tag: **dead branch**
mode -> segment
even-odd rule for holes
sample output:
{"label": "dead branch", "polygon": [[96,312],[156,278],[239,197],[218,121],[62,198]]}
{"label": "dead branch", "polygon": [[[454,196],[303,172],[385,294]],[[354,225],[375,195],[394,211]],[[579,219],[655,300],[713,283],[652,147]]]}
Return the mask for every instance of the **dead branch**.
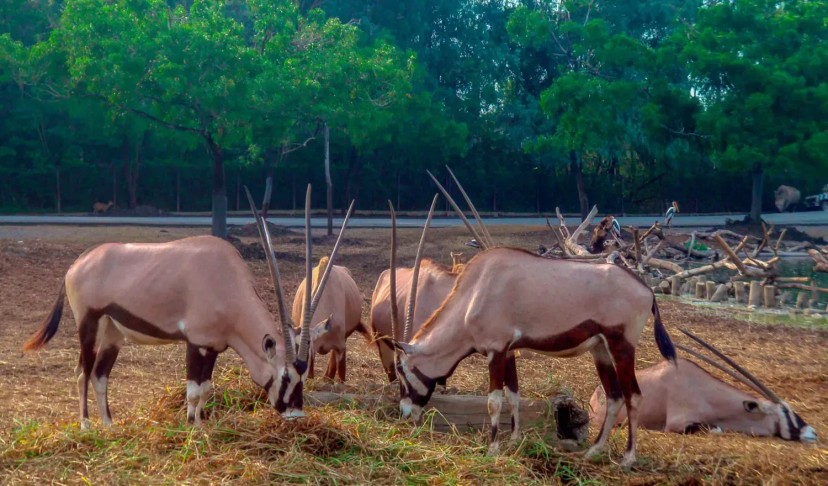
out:
{"label": "dead branch", "polygon": [[585,228],[591,224],[598,211],[597,205],[594,205],[593,207],[586,217],[571,235],[568,239],[576,243],[578,238]]}

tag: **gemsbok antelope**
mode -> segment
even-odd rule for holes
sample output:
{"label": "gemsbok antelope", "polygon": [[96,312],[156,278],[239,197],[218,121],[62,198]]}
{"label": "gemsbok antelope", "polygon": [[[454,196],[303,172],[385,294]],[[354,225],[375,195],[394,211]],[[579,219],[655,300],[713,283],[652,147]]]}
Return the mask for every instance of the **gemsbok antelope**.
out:
{"label": "gemsbok antelope", "polygon": [[[235,248],[224,240],[209,236],[192,237],[165,243],[128,244],[108,243],[85,252],[70,266],[51,312],[38,330],[24,345],[24,350],[38,350],[53,338],[58,329],[66,296],[77,324],[80,342],[80,355],[77,369],[81,428],[89,428],[88,387],[91,378],[104,426],[113,424],[107,398],[108,376],[126,339],[138,344],[154,345],[185,341],[186,347],[187,383],[187,422],[199,423],[211,386],[211,377],[218,354],[231,347],[242,357],[254,381],[265,389],[269,402],[285,418],[303,416],[303,383],[307,370],[307,345],[310,329],[309,320],[302,324],[298,356],[293,345],[293,330],[288,319],[269,233],[253,208],[276,285],[282,323],[280,330],[254,288],[250,270]],[[309,214],[310,186],[306,198],[306,235],[309,255],[310,235]],[[317,293],[324,291],[324,277]]]}
{"label": "gemsbok antelope", "polygon": [[[350,272],[346,267],[335,265],[331,271],[330,278],[315,313],[311,318],[311,322],[318,323],[311,331],[311,349],[308,374],[309,379],[314,377],[314,363],[316,354],[324,355],[330,353],[328,365],[325,377],[333,381],[336,376],[343,383],[346,376],[346,340],[356,330],[368,338],[368,330],[361,321],[362,307],[362,295]],[[292,314],[294,322],[303,322],[304,302],[306,290],[304,280],[300,284],[294,299]],[[315,292],[320,278],[329,265],[329,259],[323,256],[313,271],[312,286]]]}
{"label": "gemsbok antelope", "polygon": [[490,381],[489,408],[492,426],[490,452],[498,451],[497,428],[503,397],[503,386],[507,376],[507,352],[522,348],[560,357],[569,357],[591,351],[601,383],[609,392],[607,412],[597,442],[585,453],[589,458],[603,449],[622,404],[626,405],[629,421],[628,445],[622,463],[626,468],[634,463],[640,391],[635,376],[635,351],[640,335],[650,316],[654,316],[654,333],[657,346],[664,357],[675,361],[675,349],[661,320],[653,292],[627,268],[609,264],[595,264],[544,258],[523,250],[510,248],[493,248],[478,254],[467,263],[449,296],[409,343],[394,341],[400,351],[396,366],[402,385],[400,405],[402,416],[418,420],[433,391],[438,378],[450,376],[461,360],[475,352],[488,356]]}
{"label": "gemsbok antelope", "polygon": [[[442,303],[449,294],[458,276],[443,265],[424,258],[421,263],[416,293],[416,305],[412,319],[411,332],[416,333],[427,319]],[[386,269],[381,273],[374,290],[371,303],[371,326],[374,337],[393,336],[392,327],[390,269]],[[396,268],[397,306],[404,309],[409,298],[414,268]],[[376,339],[380,360],[390,382],[396,378],[394,362],[394,349],[390,342],[384,339]]]}
{"label": "gemsbok antelope", "polygon": [[[679,358],[675,366],[665,361],[637,372],[642,395],[639,407],[639,425],[647,429],[678,433],[693,433],[705,431],[730,431],[756,436],[774,436],[793,441],[812,442],[818,440],[815,430],[809,425],[782,400],[751,374],[715,348],[687,331],[682,331],[719,357],[733,368],[735,372],[693,350],[680,345],[675,346],[720,370],[753,389],[764,398],[758,399],[712,376],[694,362],[683,358]],[[599,385],[590,399],[591,415],[596,417],[605,413],[606,403],[604,390]],[[626,416],[623,412],[615,420],[615,425],[622,423]]]}

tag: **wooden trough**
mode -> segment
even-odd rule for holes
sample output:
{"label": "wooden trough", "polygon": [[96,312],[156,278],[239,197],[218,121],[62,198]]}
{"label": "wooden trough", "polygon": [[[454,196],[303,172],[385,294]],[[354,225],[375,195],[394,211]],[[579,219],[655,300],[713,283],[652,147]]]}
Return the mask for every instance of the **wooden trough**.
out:
{"label": "wooden trough", "polygon": [[[558,395],[547,399],[531,400],[521,399],[520,404],[520,421],[521,429],[539,428],[554,431],[558,438],[579,441],[586,440],[588,436],[589,416],[587,411],[581,408],[570,395]],[[431,421],[432,430],[440,432],[449,432],[454,428],[462,432],[472,430],[480,431],[488,429],[490,420],[488,412],[488,397],[471,395],[453,395],[434,393],[424,411],[437,410]],[[360,394],[343,392],[344,386],[318,386],[315,391],[309,392],[306,396],[308,403],[314,405],[324,405],[328,404],[352,407],[380,412],[389,418],[398,417],[398,396],[392,393]],[[500,416],[499,430],[504,431],[511,431],[511,415],[505,399]]]}

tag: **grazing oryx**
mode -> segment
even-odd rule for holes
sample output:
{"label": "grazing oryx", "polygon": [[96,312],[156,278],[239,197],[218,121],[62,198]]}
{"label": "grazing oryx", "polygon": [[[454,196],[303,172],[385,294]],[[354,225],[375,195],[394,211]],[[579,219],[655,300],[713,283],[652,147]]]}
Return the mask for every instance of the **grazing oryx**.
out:
{"label": "grazing oryx", "polygon": [[479,254],[468,262],[449,296],[409,343],[394,342],[400,351],[397,363],[397,374],[401,379],[404,391],[400,401],[401,415],[418,420],[435,387],[437,378],[450,376],[460,361],[474,352],[488,356],[490,380],[489,409],[492,423],[491,450],[497,450],[497,425],[502,404],[504,381],[508,379],[507,355],[510,350],[525,348],[555,356],[568,357],[591,351],[602,384],[609,391],[609,404],[602,429],[596,442],[587,452],[588,458],[603,449],[622,403],[626,405],[630,422],[628,446],[622,464],[629,467],[635,460],[636,433],[640,392],[635,375],[635,350],[641,333],[650,316],[654,317],[655,339],[662,356],[675,360],[675,349],[661,320],[653,292],[628,269],[610,264],[595,264],[544,258],[523,250],[508,248],[494,248]]}
{"label": "grazing oryx", "polygon": [[[347,268],[337,265],[332,268],[329,281],[311,321],[319,323],[311,331],[312,345],[309,366],[308,377],[313,379],[315,354],[323,355],[331,353],[325,377],[333,380],[336,375],[341,382],[345,382],[346,368],[346,340],[355,330],[368,337],[368,331],[361,321],[362,307],[362,295]],[[303,322],[303,304],[305,297],[305,279],[300,284],[294,299],[292,315],[294,322]],[[329,265],[329,259],[323,256],[313,271],[313,288],[316,292],[320,277]]]}
{"label": "grazing oryx", "polygon": [[[243,358],[254,381],[265,389],[270,403],[283,417],[297,417],[303,414],[303,382],[306,375],[310,321],[303,323],[298,356],[293,343],[293,330],[287,318],[282,289],[268,232],[251,204],[265,245],[279,300],[282,325],[279,329],[255,289],[249,268],[234,247],[222,239],[207,236],[193,237],[165,243],[141,244],[104,244],[82,254],[69,269],[51,313],[43,322],[41,327],[24,345],[24,350],[38,350],[50,341],[57,331],[66,295],[77,323],[80,341],[80,358],[77,368],[81,427],[88,428],[88,384],[92,381],[103,422],[107,426],[113,423],[107,400],[107,385],[109,374],[126,339],[139,344],[162,344],[184,341],[186,345],[188,422],[199,423],[210,388],[211,376],[218,354],[231,347]],[[309,254],[311,244],[309,218],[310,185],[306,205],[306,235]],[[324,277],[317,293],[323,292],[325,281]]]}
{"label": "grazing oryx", "polygon": [[[706,342],[686,331],[682,331],[734,367],[735,372],[705,356],[680,345],[677,347],[722,371],[753,389],[765,399],[758,399],[712,376],[692,361],[680,358],[675,365],[664,362],[637,372],[642,394],[639,410],[639,425],[648,429],[679,433],[692,433],[709,430],[738,432],[756,436],[776,436],[786,440],[809,442],[816,442],[817,436],[813,428],[756,378]],[[605,413],[606,402],[603,390],[599,385],[590,399],[591,416],[597,417]],[[621,424],[627,416],[622,412],[617,418],[615,424]]]}
{"label": "grazing oryx", "polygon": [[[416,333],[427,319],[441,304],[449,294],[455,282],[457,274],[440,264],[424,258],[421,262],[416,291],[416,305],[412,319],[411,332]],[[374,337],[393,336],[392,329],[391,294],[390,277],[391,271],[388,269],[383,271],[378,280],[373,293],[371,304],[371,325]],[[404,307],[409,299],[414,268],[396,268],[397,307]],[[376,339],[380,359],[390,381],[396,380],[393,346],[386,339]]]}

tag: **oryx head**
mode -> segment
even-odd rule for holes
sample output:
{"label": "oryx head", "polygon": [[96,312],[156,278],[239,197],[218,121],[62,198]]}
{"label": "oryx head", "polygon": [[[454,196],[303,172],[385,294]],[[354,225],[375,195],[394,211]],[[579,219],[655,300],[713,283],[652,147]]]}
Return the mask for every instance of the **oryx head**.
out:
{"label": "oryx head", "polygon": [[297,337],[286,304],[278,266],[266,222],[259,217],[250,193],[245,187],[250,204],[256,218],[275,288],[280,316],[284,355],[283,360],[279,355],[276,339],[269,334],[263,337],[262,350],[272,370],[272,377],[265,386],[270,404],[285,418],[294,418],[303,416],[303,386],[309,370],[310,356],[310,344],[313,334],[320,335],[330,329],[329,318],[311,329],[311,320],[323,292],[341,242],[343,234],[354,208],[354,202],[352,201],[324,272],[316,287],[316,291],[312,293],[312,246],[310,216],[311,185],[309,184],[306,193],[305,218],[306,256],[305,298],[302,324]]}
{"label": "oryx head", "polygon": [[705,341],[686,330],[679,330],[717,356],[730,366],[735,372],[728,369],[705,356],[681,345],[676,346],[726,373],[759,393],[764,398],[756,400],[743,400],[744,412],[735,417],[727,418],[722,425],[727,426],[729,421],[743,425],[747,422],[748,428],[787,440],[806,442],[815,442],[817,438],[816,431],[809,425],[785,402],[754,376],[719,350]]}

